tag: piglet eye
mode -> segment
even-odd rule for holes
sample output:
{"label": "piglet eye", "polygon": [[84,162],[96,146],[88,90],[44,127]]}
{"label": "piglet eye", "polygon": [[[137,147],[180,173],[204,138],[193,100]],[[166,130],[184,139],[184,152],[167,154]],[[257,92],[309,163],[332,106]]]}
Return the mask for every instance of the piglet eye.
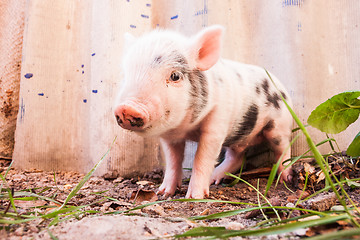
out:
{"label": "piglet eye", "polygon": [[175,82],[180,80],[181,78],[181,73],[176,71],[175,71],[171,73],[170,77],[170,81],[171,81]]}

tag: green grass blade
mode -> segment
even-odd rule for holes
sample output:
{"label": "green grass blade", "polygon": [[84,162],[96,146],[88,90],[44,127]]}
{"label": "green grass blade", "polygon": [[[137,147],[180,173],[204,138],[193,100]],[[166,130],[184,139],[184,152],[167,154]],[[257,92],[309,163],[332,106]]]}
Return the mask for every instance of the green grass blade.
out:
{"label": "green grass blade", "polygon": [[233,233],[227,234],[223,237],[245,236],[260,236],[277,234],[281,234],[291,232],[295,230],[315,226],[323,225],[336,222],[337,221],[342,220],[349,219],[349,216],[346,214],[342,214],[340,215],[332,216],[328,216],[313,220],[301,221],[273,226],[273,227],[258,229],[253,230],[237,231]]}
{"label": "green grass blade", "polygon": [[0,217],[0,224],[19,224],[35,220],[36,219],[41,218],[39,217],[32,217],[34,218],[20,219],[16,220],[2,219]]}
{"label": "green grass blade", "polygon": [[[303,188],[301,193],[299,197],[294,205],[295,207],[298,206],[299,202],[300,202],[304,192],[305,192],[305,191],[307,187],[308,180],[309,174],[310,173],[306,172],[305,179],[304,187]],[[289,219],[290,217],[291,216],[293,211],[291,211],[289,215]]]}
{"label": "green grass blade", "polygon": [[[311,198],[312,198],[318,195],[323,192],[327,191],[331,189],[331,186],[326,186],[328,187],[325,187],[319,190],[302,200],[299,202],[301,203],[310,199]],[[344,181],[340,181],[339,183],[336,183],[333,185],[338,186],[339,184],[342,185],[346,183],[346,180],[342,180]],[[350,179],[353,181],[360,181],[360,178],[356,178],[358,179]]]}
{"label": "green grass blade", "polygon": [[104,213],[105,215],[114,214],[118,214],[129,213],[129,212],[137,210],[142,209],[149,206],[165,202],[173,201],[174,202],[194,202],[213,203],[224,203],[240,205],[245,205],[256,206],[256,204],[241,202],[227,201],[223,200],[207,199],[172,199],[168,200],[163,200],[152,202],[137,206],[133,208],[127,210],[110,212]]}
{"label": "green grass blade", "polygon": [[175,238],[194,237],[212,237],[220,239],[222,235],[233,232],[230,230],[228,230],[224,227],[199,227],[191,229],[184,233],[179,235],[175,235]]}
{"label": "green grass blade", "polygon": [[[246,157],[244,153],[243,158],[240,170],[238,176],[240,179],[243,169],[244,166],[246,161]],[[239,181],[239,179],[234,179],[231,183],[227,184],[223,184],[227,187],[232,187],[238,183]]]}
{"label": "green grass blade", "polygon": [[[260,194],[258,193],[260,192],[259,189],[259,177],[257,180],[257,189],[258,189],[257,193],[257,197],[258,205],[260,209],[260,211],[266,221],[268,220],[268,218],[264,211],[263,212],[263,208],[261,208]],[[278,220],[281,221],[281,219]]]}
{"label": "green grass blade", "polygon": [[15,198],[26,197],[31,197],[43,200],[49,201],[54,203],[58,205],[61,205],[61,203],[57,201],[52,198],[44,196],[30,192],[26,192],[20,191],[19,192],[15,192],[14,195]]}
{"label": "green grass blade", "polygon": [[262,206],[260,207],[254,207],[241,209],[225,211],[217,213],[206,215],[197,216],[189,217],[190,220],[211,220],[234,216],[243,213],[261,209],[266,210],[271,210],[275,208],[279,210],[295,210],[307,212],[315,215],[324,216],[328,216],[329,214],[327,213],[316,211],[315,210],[299,208],[295,207],[275,206],[269,207],[271,206]]}
{"label": "green grass blade", "polygon": [[[280,162],[278,158],[276,164],[274,164],[271,171],[267,182],[266,189],[264,194],[266,197],[269,190],[270,190],[271,186],[272,185],[277,173],[277,171],[281,163],[281,160]],[[298,133],[292,140],[285,150],[283,152],[279,159],[281,159],[283,158],[285,154],[288,150],[299,137],[300,135],[300,133]],[[294,164],[297,160],[295,160],[293,159],[286,167],[286,168],[289,167]],[[278,178],[276,184],[277,185],[281,175],[281,173],[280,173]],[[283,171],[285,169],[284,167]]]}
{"label": "green grass blade", "polygon": [[[8,196],[9,198],[10,204],[16,214],[17,210],[14,202],[13,194],[13,190],[12,190],[7,186],[7,187],[6,190],[8,192]],[[0,176],[1,179],[3,180],[1,181],[7,185],[6,179],[5,178],[1,173]]]}
{"label": "green grass blade", "polygon": [[48,225],[48,227],[55,225],[59,222],[59,215],[56,215]]}
{"label": "green grass blade", "polygon": [[56,236],[55,237],[49,229],[47,229],[47,231],[49,235],[52,240],[59,240]]}
{"label": "green grass blade", "polygon": [[[230,173],[224,173],[227,175],[232,177],[236,179],[236,178],[243,182],[255,190],[269,205],[271,208],[272,206],[272,205],[266,197],[256,188],[246,181]],[[277,209],[273,209],[279,221],[281,221],[281,219],[277,211],[275,210]]]}
{"label": "green grass blade", "polygon": [[57,209],[57,210],[41,216],[43,218],[47,218],[49,219],[54,218],[59,215],[61,214],[65,214],[65,213],[77,211],[85,207],[87,205],[82,205],[84,206],[75,206],[65,207],[61,209]]}
{"label": "green grass blade", "polygon": [[225,211],[208,215],[202,216],[197,216],[191,217],[188,219],[193,220],[212,220],[217,219],[234,216],[239,214],[255,210],[263,209],[267,209],[267,207],[251,207],[253,208],[248,208],[233,210]]}
{"label": "green grass blade", "polygon": [[204,236],[220,238],[226,238],[240,236],[261,236],[277,234],[281,234],[291,232],[295,230],[309,227],[322,225],[332,223],[341,220],[349,219],[349,216],[346,214],[341,214],[339,215],[322,217],[318,219],[312,220],[292,222],[284,224],[277,225],[270,227],[257,229],[243,230],[227,230],[224,228],[205,227],[195,228],[188,231],[183,234],[178,235],[174,236],[178,238],[185,237],[193,237]]}
{"label": "green grass blade", "polygon": [[7,175],[11,168],[14,161],[11,161],[11,162],[6,171],[4,175],[4,177],[5,179]]}

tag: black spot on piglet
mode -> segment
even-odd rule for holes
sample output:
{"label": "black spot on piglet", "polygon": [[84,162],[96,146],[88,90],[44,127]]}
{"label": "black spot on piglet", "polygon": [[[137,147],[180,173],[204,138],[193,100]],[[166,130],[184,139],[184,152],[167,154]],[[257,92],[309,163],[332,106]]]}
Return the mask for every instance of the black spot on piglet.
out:
{"label": "black spot on piglet", "polygon": [[267,105],[271,105],[271,104],[277,109],[279,109],[280,108],[279,101],[281,101],[281,99],[277,93],[273,93],[273,95],[269,94],[266,97],[268,102]]}
{"label": "black spot on piglet", "polygon": [[189,81],[191,86],[190,93],[191,98],[190,101],[190,108],[192,109],[193,113],[192,115],[191,122],[194,122],[198,117],[203,109],[204,109],[208,102],[208,86],[206,78],[204,74],[200,71],[196,69],[190,72],[189,73]]}
{"label": "black spot on piglet", "polygon": [[230,146],[241,140],[245,137],[249,135],[255,127],[257,121],[258,115],[258,107],[256,104],[252,104],[248,109],[244,116],[242,121],[237,127],[237,128],[232,136],[227,137],[223,145],[226,146]]}
{"label": "black spot on piglet", "polygon": [[263,130],[268,131],[272,130],[275,126],[275,124],[274,120],[270,120],[264,127]]}
{"label": "black spot on piglet", "polygon": [[[262,88],[266,98],[267,102],[266,104],[269,106],[269,105],[273,105],[276,109],[279,109],[280,108],[280,104],[281,98],[276,92],[274,93],[270,93],[270,89],[269,82],[267,79],[264,79],[261,85]],[[283,92],[280,93],[284,96],[285,96]],[[285,97],[284,97],[285,99],[287,98]],[[256,91],[258,91],[257,89]]]}
{"label": "black spot on piglet", "polygon": [[261,85],[265,95],[269,95],[269,84],[267,79],[264,79],[262,83],[262,85]]}
{"label": "black spot on piglet", "polygon": [[284,99],[287,100],[287,98],[286,94],[282,91],[280,91],[281,94]]}

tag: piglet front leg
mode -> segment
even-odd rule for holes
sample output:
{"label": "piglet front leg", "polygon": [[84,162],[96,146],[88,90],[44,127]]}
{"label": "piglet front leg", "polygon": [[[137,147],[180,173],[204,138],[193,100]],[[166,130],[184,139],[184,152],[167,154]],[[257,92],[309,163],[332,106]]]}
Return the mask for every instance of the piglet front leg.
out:
{"label": "piglet front leg", "polygon": [[200,138],[197,151],[194,160],[192,174],[187,193],[186,198],[202,199],[209,196],[209,187],[211,180],[212,171],[214,170],[214,166],[216,162],[216,159],[220,152],[221,151],[222,141],[217,138],[213,133],[203,133]]}
{"label": "piglet front leg", "polygon": [[182,180],[182,164],[184,156],[185,145],[185,141],[178,142],[174,143],[165,139],[161,139],[161,145],[164,152],[166,164],[165,173],[164,177],[163,182],[159,188],[158,193],[164,195],[165,199],[166,198],[175,194],[176,188],[181,186]]}

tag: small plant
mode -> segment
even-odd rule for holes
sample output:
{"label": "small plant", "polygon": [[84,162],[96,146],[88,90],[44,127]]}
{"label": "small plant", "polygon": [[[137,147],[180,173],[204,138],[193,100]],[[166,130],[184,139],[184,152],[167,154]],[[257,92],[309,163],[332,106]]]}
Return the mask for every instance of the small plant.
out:
{"label": "small plant", "polygon": [[[312,126],[318,129],[323,132],[331,134],[335,134],[339,133],[343,131],[350,125],[356,121],[359,117],[360,111],[360,91],[350,91],[341,93],[334,96],[318,106],[311,114],[308,119],[308,123]],[[349,156],[354,157],[360,156],[360,130],[352,142],[349,146],[346,152]]]}

